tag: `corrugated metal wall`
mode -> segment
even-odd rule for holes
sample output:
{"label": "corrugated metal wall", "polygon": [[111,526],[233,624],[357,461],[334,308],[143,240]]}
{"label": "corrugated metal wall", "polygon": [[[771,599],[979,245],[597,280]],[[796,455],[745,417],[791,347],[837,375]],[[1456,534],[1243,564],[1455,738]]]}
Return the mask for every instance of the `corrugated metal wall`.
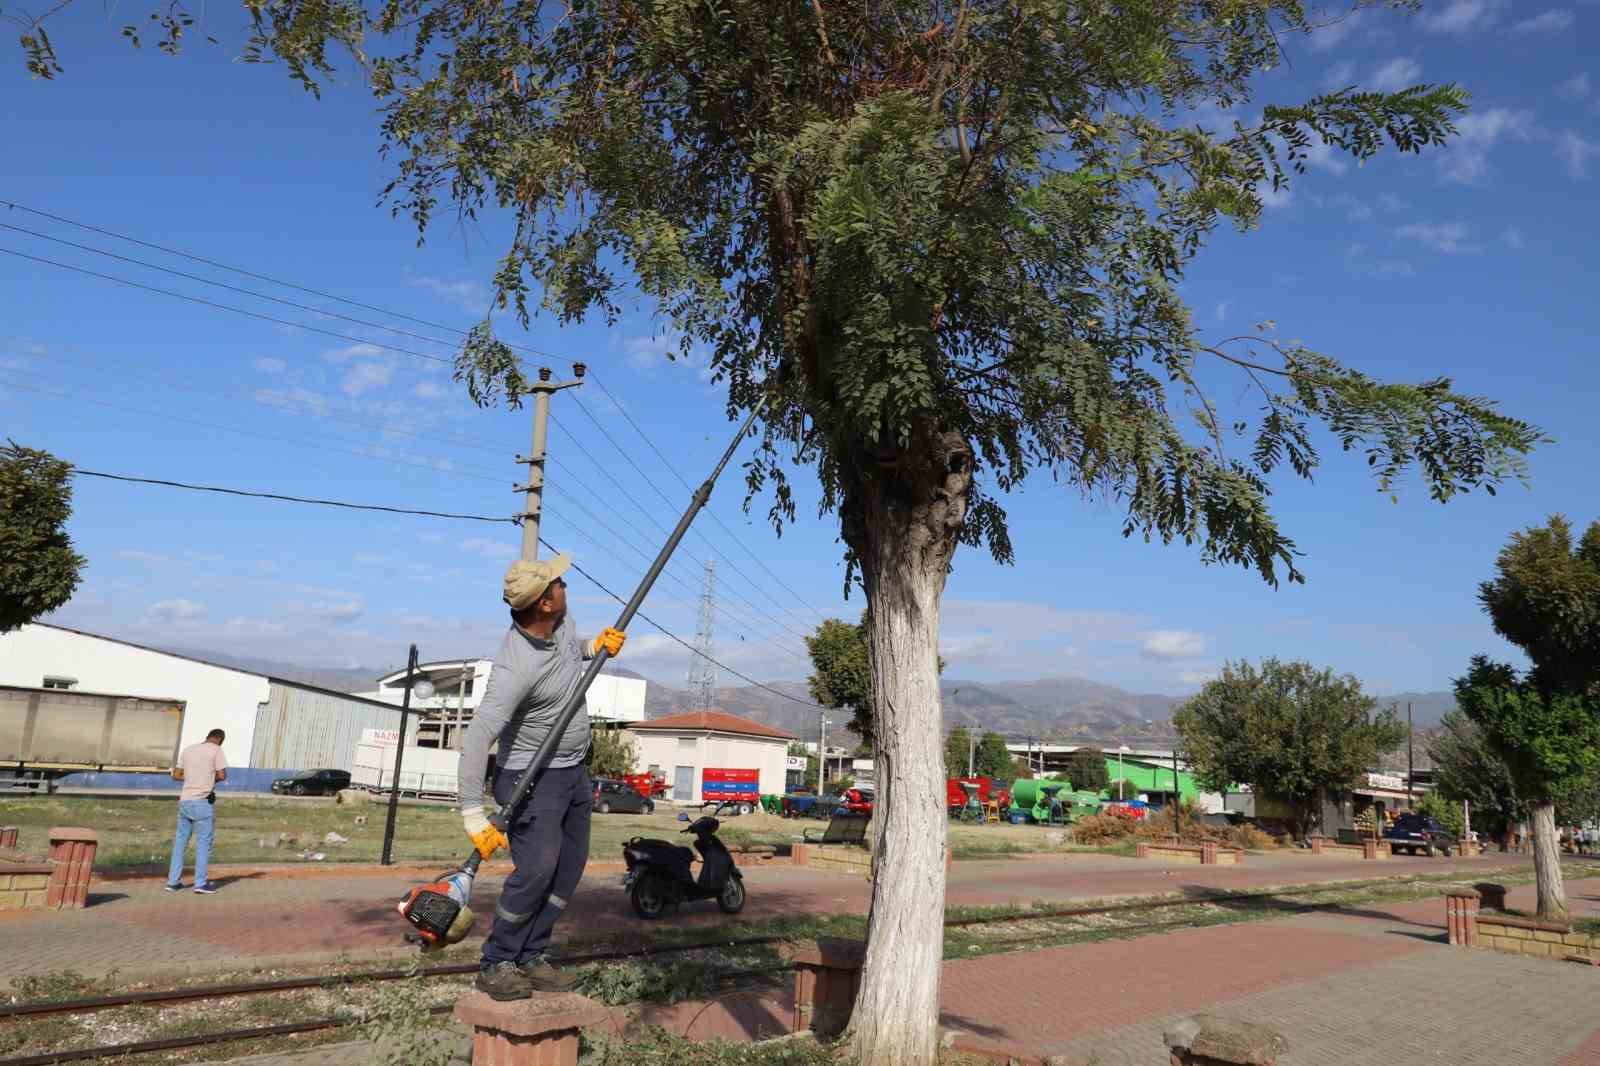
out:
{"label": "corrugated metal wall", "polygon": [[363,729],[397,729],[401,709],[276,681],[270,684],[268,699],[258,708],[249,765],[257,768],[350,769]]}

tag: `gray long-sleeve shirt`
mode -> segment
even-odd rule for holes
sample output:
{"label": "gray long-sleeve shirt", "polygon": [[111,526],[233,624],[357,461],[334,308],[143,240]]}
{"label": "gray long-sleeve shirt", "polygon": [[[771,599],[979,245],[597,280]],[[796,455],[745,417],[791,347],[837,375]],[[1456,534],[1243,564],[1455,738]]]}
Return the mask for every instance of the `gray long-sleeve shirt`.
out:
{"label": "gray long-sleeve shirt", "polygon": [[[548,641],[532,636],[512,624],[497,654],[481,701],[466,732],[458,767],[459,806],[463,809],[483,805],[483,781],[490,744],[498,742],[497,769],[525,770],[581,679],[593,640],[581,640],[569,615],[556,628]],[[587,710],[580,708],[559,741],[549,766],[556,769],[581,764],[586,758],[591,738]]]}

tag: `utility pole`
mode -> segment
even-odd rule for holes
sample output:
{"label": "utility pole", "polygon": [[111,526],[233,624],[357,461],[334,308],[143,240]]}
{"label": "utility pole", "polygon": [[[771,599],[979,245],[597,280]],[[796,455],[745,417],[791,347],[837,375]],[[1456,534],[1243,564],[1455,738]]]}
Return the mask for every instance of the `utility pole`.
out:
{"label": "utility pole", "polygon": [[452,750],[460,750],[459,738],[464,720],[464,709],[465,697],[468,680],[472,675],[470,666],[464,662],[462,668],[458,684],[458,705],[452,742],[445,745]]}
{"label": "utility pole", "polygon": [[581,385],[587,367],[582,362],[573,365],[575,379],[554,383],[549,367],[540,367],[537,373],[538,380],[531,387],[534,397],[534,417],[531,450],[527,457],[517,456],[517,462],[529,466],[528,482],[514,487],[514,491],[525,493],[525,507],[522,516],[522,536],[521,559],[531,561],[538,557],[542,497],[546,482],[545,466],[550,397],[556,392]]}
{"label": "utility pole", "polygon": [[969,778],[974,776],[974,756],[976,741],[976,737],[974,733],[969,730],[969,748],[968,771],[967,775]]}
{"label": "utility pole", "polygon": [[819,774],[818,795],[824,794],[825,788],[827,763],[826,758],[826,726],[827,722],[825,712],[819,712]]}
{"label": "utility pole", "polygon": [[1407,779],[1408,809],[1415,810],[1414,793],[1414,730],[1412,714],[1412,703],[1408,700],[1407,709],[1408,731],[1408,770]]}

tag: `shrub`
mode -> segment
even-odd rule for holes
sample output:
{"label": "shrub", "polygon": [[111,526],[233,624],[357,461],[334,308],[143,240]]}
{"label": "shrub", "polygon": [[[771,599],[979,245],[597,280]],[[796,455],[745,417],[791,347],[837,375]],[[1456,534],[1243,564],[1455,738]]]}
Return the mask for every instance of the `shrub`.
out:
{"label": "shrub", "polygon": [[1127,800],[1137,799],[1141,791],[1140,787],[1130,780],[1120,779],[1121,790],[1119,795],[1119,780],[1111,780],[1103,790],[1109,799],[1114,800],[1122,799]]}
{"label": "shrub", "polygon": [[1251,824],[1243,824],[1231,828],[1227,834],[1227,840],[1232,846],[1249,850],[1261,850],[1278,847],[1279,840]]}
{"label": "shrub", "polygon": [[1121,842],[1133,835],[1136,821],[1128,815],[1114,811],[1107,811],[1099,814],[1086,816],[1072,823],[1071,832],[1075,842],[1091,846]]}

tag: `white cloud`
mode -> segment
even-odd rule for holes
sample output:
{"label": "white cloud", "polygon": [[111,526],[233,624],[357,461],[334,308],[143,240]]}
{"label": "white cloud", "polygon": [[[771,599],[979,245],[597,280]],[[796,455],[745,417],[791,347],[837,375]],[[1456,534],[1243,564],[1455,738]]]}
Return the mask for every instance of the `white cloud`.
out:
{"label": "white cloud", "polygon": [[365,613],[365,604],[358,596],[344,601],[314,603],[307,606],[307,613],[319,620],[336,623],[343,623],[355,620]]}
{"label": "white cloud", "polygon": [[1569,28],[1576,19],[1572,11],[1564,9],[1552,9],[1532,18],[1516,23],[1512,28],[1512,32],[1521,34],[1548,33],[1560,32]]}
{"label": "white cloud", "polygon": [[1331,200],[1334,205],[1345,209],[1347,213],[1347,218],[1357,221],[1364,221],[1370,219],[1374,213],[1371,207],[1357,198],[1348,194],[1339,194]]}
{"label": "white cloud", "polygon": [[680,337],[673,332],[662,336],[638,336],[627,339],[623,346],[623,351],[629,365],[640,370],[650,369],[669,359],[669,353],[675,355],[679,350]]}
{"label": "white cloud", "polygon": [[1525,239],[1521,230],[1516,227],[1509,227],[1502,236],[1506,244],[1515,249],[1521,249],[1525,247]]}
{"label": "white cloud", "polygon": [[1355,75],[1355,66],[1353,62],[1345,61],[1334,65],[1326,71],[1322,84],[1327,88],[1341,88],[1349,86],[1354,83]]}
{"label": "white cloud", "polygon": [[1489,26],[1494,22],[1503,0],[1449,0],[1444,6],[1433,14],[1423,16],[1421,20],[1424,27],[1433,32],[1461,33]]}
{"label": "white cloud", "polygon": [[1349,162],[1331,146],[1319,138],[1314,138],[1305,148],[1305,162],[1310,167],[1342,175],[1349,169]]}
{"label": "white cloud", "polygon": [[1463,223],[1414,223],[1400,226],[1396,231],[1397,236],[1416,241],[1426,246],[1447,254],[1453,254],[1463,250],[1463,244],[1470,234],[1469,228]]}
{"label": "white cloud", "polygon": [[458,547],[463,551],[493,560],[510,560],[518,554],[518,547],[508,542],[483,538],[469,538],[460,542]]}
{"label": "white cloud", "polygon": [[423,398],[437,398],[444,395],[444,391],[442,387],[435,383],[431,382],[421,382],[414,387],[413,391],[416,396]]}
{"label": "white cloud", "polygon": [[187,599],[177,598],[156,602],[147,609],[147,615],[151,620],[170,622],[190,621],[202,617],[207,609],[201,604]]}
{"label": "white cloud", "polygon": [[1205,641],[1202,635],[1184,630],[1155,630],[1147,634],[1143,646],[1142,652],[1147,658],[1164,659],[1180,659],[1196,657],[1204,653]]}
{"label": "white cloud", "polygon": [[1180,671],[1176,677],[1179,682],[1186,685],[1202,685],[1214,679],[1217,675],[1217,671],[1213,669],[1207,670],[1190,670]]}
{"label": "white cloud", "polygon": [[1328,51],[1338,46],[1359,28],[1363,18],[1363,11],[1353,10],[1338,17],[1330,17],[1321,22],[1308,31],[1309,45],[1312,50],[1318,52]]}
{"label": "white cloud", "polygon": [[1457,120],[1458,135],[1444,154],[1444,172],[1447,179],[1470,184],[1488,171],[1487,154],[1503,136],[1526,140],[1533,135],[1533,113],[1526,111],[1515,111],[1503,108],[1495,108],[1478,114],[1469,114]]}
{"label": "white cloud", "polygon": [[279,408],[299,406],[308,408],[310,412],[319,416],[327,413],[327,399],[320,394],[300,387],[285,389],[257,389],[252,396],[260,405]]}
{"label": "white cloud", "polygon": [[1566,163],[1570,175],[1575,178],[1587,177],[1589,160],[1600,152],[1600,144],[1587,139],[1573,131],[1568,130],[1558,144],[1558,153]]}
{"label": "white cloud", "polygon": [[393,377],[393,367],[387,364],[367,363],[358,363],[349,370],[342,381],[340,387],[345,393],[353,398],[361,395],[375,388],[380,388],[388,385]]}
{"label": "white cloud", "polygon": [[287,367],[287,363],[281,359],[269,357],[255,359],[254,364],[256,369],[266,373],[282,373]]}
{"label": "white cloud", "polygon": [[1373,90],[1383,92],[1394,92],[1417,83],[1422,73],[1420,64],[1409,58],[1397,57],[1383,64],[1376,69],[1370,79],[1369,86]]}
{"label": "white cloud", "polygon": [[153,552],[135,549],[120,549],[114,553],[117,558],[132,561],[150,564],[167,562],[167,557]]}
{"label": "white cloud", "polygon": [[493,295],[491,289],[484,283],[474,280],[463,280],[451,281],[424,275],[408,276],[407,281],[410,286],[430,292],[475,314],[481,315],[488,309]]}
{"label": "white cloud", "polygon": [[1409,277],[1414,275],[1416,270],[1406,261],[1387,261],[1378,265],[1375,272],[1380,275],[1388,275]]}
{"label": "white cloud", "polygon": [[1225,320],[1232,306],[1232,301],[1224,300],[1216,305],[1214,313],[1215,318],[1218,322]]}
{"label": "white cloud", "polygon": [[1557,91],[1560,95],[1569,99],[1584,99],[1592,92],[1592,84],[1588,73],[1581,72],[1559,84]]}
{"label": "white cloud", "polygon": [[322,357],[330,362],[341,363],[360,358],[374,358],[381,357],[385,354],[383,349],[375,345],[363,342],[346,346],[342,348],[325,351]]}
{"label": "white cloud", "polygon": [[1389,193],[1383,193],[1378,198],[1378,202],[1381,207],[1388,211],[1398,211],[1403,209],[1408,206],[1406,202],[1396,195]]}
{"label": "white cloud", "polygon": [[1270,180],[1265,180],[1257,184],[1255,191],[1265,208],[1285,208],[1293,201],[1293,191],[1287,187],[1275,190]]}

